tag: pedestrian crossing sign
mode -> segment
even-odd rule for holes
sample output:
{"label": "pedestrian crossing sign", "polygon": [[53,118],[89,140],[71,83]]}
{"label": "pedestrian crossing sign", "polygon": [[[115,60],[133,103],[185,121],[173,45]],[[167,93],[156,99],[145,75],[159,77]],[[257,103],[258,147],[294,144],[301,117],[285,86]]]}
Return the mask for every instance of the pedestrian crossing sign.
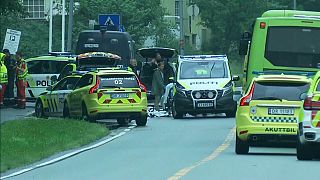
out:
{"label": "pedestrian crossing sign", "polygon": [[100,14],[99,17],[99,25],[102,26],[113,26],[120,27],[121,24],[120,19],[120,15],[118,14]]}

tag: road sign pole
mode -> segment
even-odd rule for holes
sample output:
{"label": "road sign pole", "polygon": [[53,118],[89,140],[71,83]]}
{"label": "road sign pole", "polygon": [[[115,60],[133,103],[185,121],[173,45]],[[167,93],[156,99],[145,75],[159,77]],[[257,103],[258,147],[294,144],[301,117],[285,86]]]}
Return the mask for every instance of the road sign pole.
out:
{"label": "road sign pole", "polygon": [[52,50],[52,25],[53,11],[52,13],[53,9],[53,0],[50,0],[50,13],[49,17],[50,15],[49,24],[49,52],[53,51]]}
{"label": "road sign pole", "polygon": [[184,55],[184,43],[185,45],[184,40],[184,23],[183,18],[184,20],[183,15],[183,0],[179,0],[179,8],[180,24],[179,22],[180,26],[180,55]]}
{"label": "road sign pole", "polygon": [[65,0],[62,0],[62,29],[61,44],[61,52],[65,52]]}
{"label": "road sign pole", "polygon": [[68,28],[68,32],[67,37],[68,35],[67,46],[67,51],[70,52],[71,52],[72,48],[72,38],[73,22],[73,13],[74,1],[72,0],[70,0],[69,7],[69,13]]}

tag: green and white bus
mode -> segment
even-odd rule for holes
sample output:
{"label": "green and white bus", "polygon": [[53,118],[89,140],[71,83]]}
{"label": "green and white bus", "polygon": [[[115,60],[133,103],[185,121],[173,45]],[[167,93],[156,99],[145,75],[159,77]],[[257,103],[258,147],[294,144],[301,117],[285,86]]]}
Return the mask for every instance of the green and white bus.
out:
{"label": "green and white bus", "polygon": [[243,85],[243,90],[246,91],[254,75],[253,71],[264,71],[291,72],[314,72],[319,70],[320,62],[320,12],[286,10],[285,10],[271,10],[262,14],[254,23],[252,31],[243,33],[240,41],[239,54],[241,55],[245,55]]}

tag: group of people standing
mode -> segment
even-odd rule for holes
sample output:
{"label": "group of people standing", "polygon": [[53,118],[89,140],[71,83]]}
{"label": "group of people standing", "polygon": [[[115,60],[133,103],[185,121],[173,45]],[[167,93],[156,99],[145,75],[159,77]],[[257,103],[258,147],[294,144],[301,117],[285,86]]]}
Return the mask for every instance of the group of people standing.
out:
{"label": "group of people standing", "polygon": [[[22,108],[23,110],[26,106],[26,96],[25,92],[26,82],[26,78],[28,71],[27,64],[23,58],[22,52],[16,52],[14,59],[13,57],[8,49],[4,49],[0,54],[0,108],[3,108],[4,106]],[[17,90],[17,101],[15,100],[14,89],[14,84],[16,84]]]}
{"label": "group of people standing", "polygon": [[174,73],[173,68],[166,62],[162,58],[160,53],[156,53],[154,58],[152,58],[150,62],[144,65],[142,70],[139,67],[136,59],[131,59],[130,62],[129,66],[129,70],[133,72],[140,78],[141,71],[145,71],[144,72],[143,74],[148,74],[148,76],[151,75],[151,79],[146,80],[149,82],[143,82],[145,83],[152,82],[152,87],[151,91],[155,98],[155,110],[159,112],[160,108],[159,103],[163,106],[163,101],[165,101],[165,97],[162,95],[166,94],[168,88],[166,88],[167,85],[173,83],[170,83],[170,79],[173,79]]}
{"label": "group of people standing", "polygon": [[152,62],[152,67],[154,67],[154,71],[152,79],[152,91],[155,97],[155,101],[154,106],[156,111],[159,111],[160,109],[159,104],[161,103],[163,107],[164,105],[163,101],[164,102],[166,98],[164,95],[165,89],[167,95],[167,89],[166,87],[169,83],[170,85],[170,80],[173,79],[174,73],[172,67],[166,62],[162,59],[160,54],[158,53],[157,52],[155,59],[152,59],[151,64]]}

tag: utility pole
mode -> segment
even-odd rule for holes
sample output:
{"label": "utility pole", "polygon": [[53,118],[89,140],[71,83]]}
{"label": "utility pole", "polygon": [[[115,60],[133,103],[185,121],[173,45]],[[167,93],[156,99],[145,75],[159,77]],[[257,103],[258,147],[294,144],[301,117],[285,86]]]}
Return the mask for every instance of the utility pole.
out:
{"label": "utility pole", "polygon": [[71,52],[72,48],[72,38],[73,22],[73,14],[74,0],[70,0],[69,7],[69,13],[68,28],[68,32],[67,37],[68,35],[67,46],[67,51],[70,52]]}
{"label": "utility pole", "polygon": [[52,52],[52,26],[53,20],[52,22],[53,16],[53,11],[52,13],[53,9],[53,0],[50,0],[50,10],[49,17],[50,15],[49,24],[49,52]]}
{"label": "utility pole", "polygon": [[296,0],[293,0],[293,9],[296,10]]}
{"label": "utility pole", "polygon": [[62,29],[61,44],[61,52],[65,52],[65,0],[62,0]]}
{"label": "utility pole", "polygon": [[184,47],[185,43],[184,36],[184,23],[183,18],[184,20],[183,15],[183,0],[179,0],[179,10],[180,24],[179,22],[180,26],[180,40],[179,44],[180,48],[180,55],[184,55]]}

